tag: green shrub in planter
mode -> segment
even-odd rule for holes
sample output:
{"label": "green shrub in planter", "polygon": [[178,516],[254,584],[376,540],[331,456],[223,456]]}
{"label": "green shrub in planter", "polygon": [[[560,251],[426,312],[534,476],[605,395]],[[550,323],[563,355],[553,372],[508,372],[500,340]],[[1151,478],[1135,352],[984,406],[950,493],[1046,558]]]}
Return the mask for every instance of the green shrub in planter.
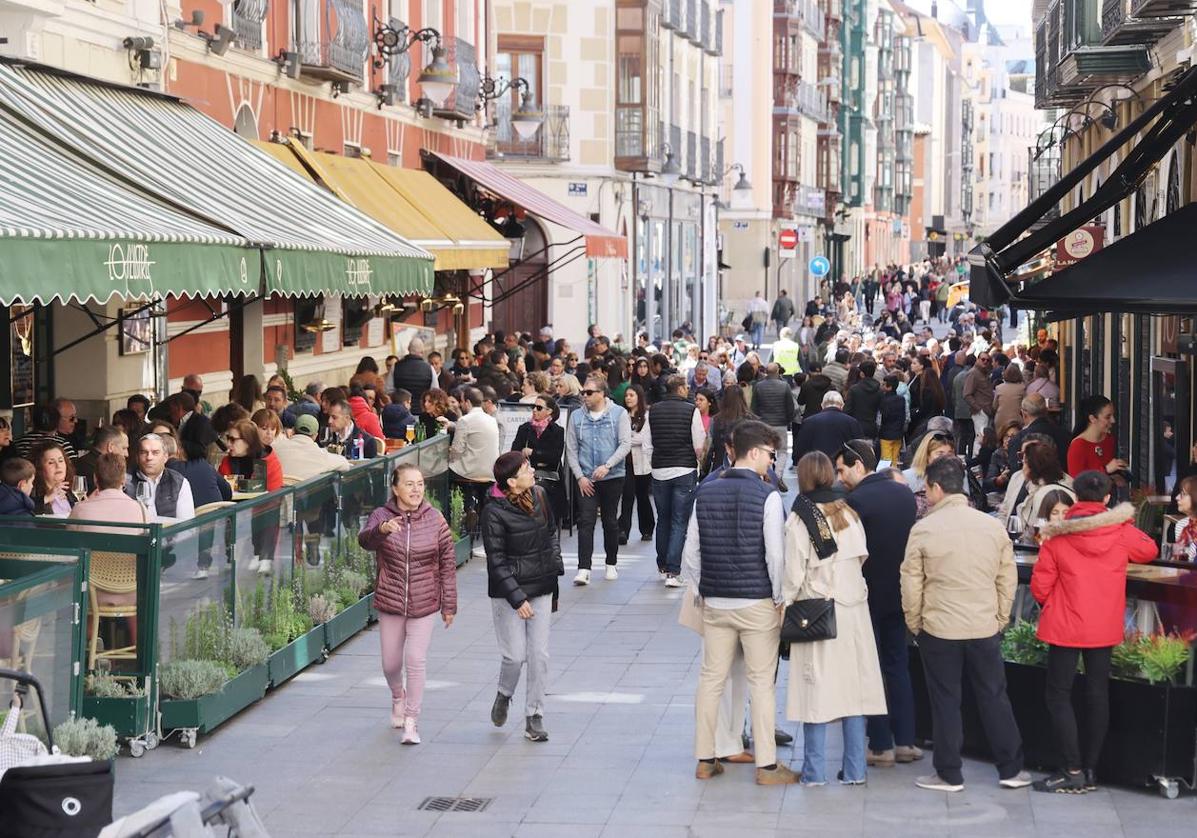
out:
{"label": "green shrub in planter", "polygon": [[229,638],[228,655],[228,662],[239,672],[266,662],[271,650],[261,634],[256,628],[242,627],[233,630]]}
{"label": "green shrub in planter", "polygon": [[103,761],[115,757],[119,750],[116,731],[111,725],[101,725],[91,718],[76,718],[64,722],[55,727],[53,735],[55,745],[65,754],[72,756],[84,756]]}
{"label": "green shrub in planter", "polygon": [[96,674],[88,676],[85,680],[85,694],[100,698],[119,698],[140,697],[145,693],[135,681],[128,679],[120,679],[108,674]]}
{"label": "green shrub in planter", "polygon": [[313,625],[320,625],[333,618],[338,610],[338,605],[336,600],[323,594],[316,594],[309,599],[308,612]]}
{"label": "green shrub in planter", "polygon": [[217,662],[202,660],[178,660],[163,664],[159,671],[159,687],[164,698],[188,700],[219,692],[230,677],[226,668]]}
{"label": "green shrub in planter", "polygon": [[1001,638],[1001,653],[1004,660],[1015,663],[1036,666],[1046,666],[1048,645],[1036,637],[1037,623],[1023,620],[1007,628]]}

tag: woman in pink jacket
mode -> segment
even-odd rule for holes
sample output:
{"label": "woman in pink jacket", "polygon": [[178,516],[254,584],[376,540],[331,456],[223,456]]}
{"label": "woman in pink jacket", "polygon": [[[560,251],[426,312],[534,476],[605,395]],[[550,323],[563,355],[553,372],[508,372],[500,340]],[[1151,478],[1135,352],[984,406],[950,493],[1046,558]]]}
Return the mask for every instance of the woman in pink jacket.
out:
{"label": "woman in pink jacket", "polygon": [[403,744],[420,744],[417,725],[425,683],[427,650],[438,611],[447,629],[452,624],[457,608],[456,567],[453,540],[446,519],[424,499],[424,477],[416,465],[404,462],[395,468],[391,482],[393,497],[383,506],[374,511],[359,535],[359,545],[376,553],[377,575],[374,606],[379,613],[383,670],[393,697],[391,726],[403,729]]}

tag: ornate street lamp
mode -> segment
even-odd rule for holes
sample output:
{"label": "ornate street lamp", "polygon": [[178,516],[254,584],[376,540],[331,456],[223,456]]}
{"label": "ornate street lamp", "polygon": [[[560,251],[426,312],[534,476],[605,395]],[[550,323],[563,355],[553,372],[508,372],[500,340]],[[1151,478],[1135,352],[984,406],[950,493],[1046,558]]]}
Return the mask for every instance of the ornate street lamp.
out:
{"label": "ornate street lamp", "polygon": [[418,41],[431,45],[432,59],[423,69],[417,79],[424,95],[436,107],[441,107],[457,85],[458,75],[455,67],[451,67],[446,60],[441,35],[438,30],[428,27],[413,31],[406,25],[399,29],[386,25],[376,18],[374,40],[377,51],[374,66],[379,69],[392,57],[408,52]]}
{"label": "ornate street lamp", "polygon": [[481,81],[475,110],[481,110],[485,102],[497,100],[515,90],[522,90],[519,107],[512,113],[511,123],[520,140],[527,141],[533,137],[544,121],[544,112],[536,106],[534,96],[529,82],[521,76],[510,80],[495,79],[487,75]]}

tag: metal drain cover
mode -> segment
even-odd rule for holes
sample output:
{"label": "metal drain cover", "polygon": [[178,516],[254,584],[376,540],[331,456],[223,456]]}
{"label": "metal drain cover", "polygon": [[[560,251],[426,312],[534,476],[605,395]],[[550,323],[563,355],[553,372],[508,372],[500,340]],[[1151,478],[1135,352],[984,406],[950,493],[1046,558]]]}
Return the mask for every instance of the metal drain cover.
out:
{"label": "metal drain cover", "polygon": [[417,808],[424,811],[445,812],[464,812],[475,813],[484,811],[494,798],[460,797],[443,797],[429,797],[424,799]]}

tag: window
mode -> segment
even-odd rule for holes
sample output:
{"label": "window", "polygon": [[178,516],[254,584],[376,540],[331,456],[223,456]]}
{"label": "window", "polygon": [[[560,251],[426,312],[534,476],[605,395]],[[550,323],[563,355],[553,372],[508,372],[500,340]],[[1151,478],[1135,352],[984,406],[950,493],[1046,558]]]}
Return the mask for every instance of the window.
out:
{"label": "window", "polygon": [[458,0],[455,4],[456,18],[455,32],[458,37],[472,43],[476,43],[475,20],[475,0]]}
{"label": "window", "polygon": [[[493,79],[509,81],[517,77],[525,79],[536,102],[544,104],[542,73],[544,54],[544,39],[536,36],[499,35]],[[512,109],[518,108],[521,93],[514,90],[510,93]]]}

